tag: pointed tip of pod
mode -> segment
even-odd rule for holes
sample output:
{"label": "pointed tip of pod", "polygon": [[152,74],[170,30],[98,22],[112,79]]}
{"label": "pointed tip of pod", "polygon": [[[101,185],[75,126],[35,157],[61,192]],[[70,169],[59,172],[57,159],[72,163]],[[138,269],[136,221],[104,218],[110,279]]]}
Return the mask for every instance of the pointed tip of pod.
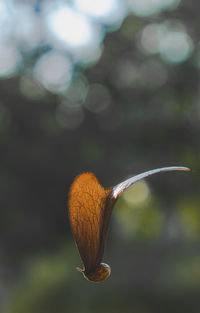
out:
{"label": "pointed tip of pod", "polygon": [[175,167],[173,168],[172,166],[172,170],[175,169],[173,170],[187,171],[191,171],[191,169],[187,167]]}

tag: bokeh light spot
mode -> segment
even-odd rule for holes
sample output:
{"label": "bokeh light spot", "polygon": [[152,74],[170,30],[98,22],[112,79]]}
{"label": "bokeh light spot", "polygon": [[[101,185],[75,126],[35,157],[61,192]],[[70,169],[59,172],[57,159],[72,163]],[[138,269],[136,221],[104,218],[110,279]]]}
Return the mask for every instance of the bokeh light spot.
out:
{"label": "bokeh light spot", "polygon": [[75,11],[71,8],[63,4],[56,7],[53,7],[47,15],[46,20],[47,20],[47,24],[49,28],[56,36],[60,40],[70,46],[75,47],[83,46],[88,44],[92,39],[92,25],[87,17]]}
{"label": "bokeh light spot", "polygon": [[33,49],[37,47],[42,41],[44,35],[44,31],[40,17],[32,10],[30,6],[23,6],[21,9],[21,7],[17,9],[15,7],[13,14],[13,22],[12,20],[13,32],[12,30],[13,36],[19,43],[20,41],[21,46],[25,51]]}
{"label": "bokeh light spot", "polygon": [[3,33],[4,35],[8,30],[9,32],[10,27],[11,17],[10,15],[8,3],[5,2],[7,1],[3,1],[1,0],[0,3],[0,25],[1,29],[0,34],[1,37]]}
{"label": "bokeh light spot", "polygon": [[80,126],[84,119],[84,114],[82,108],[78,107],[79,106],[70,107],[66,104],[63,102],[58,106],[56,114],[56,119],[59,125],[63,128],[74,130]]}
{"label": "bokeh light spot", "polygon": [[146,182],[142,181],[139,181],[132,186],[126,191],[123,193],[123,197],[127,203],[128,202],[130,204],[135,205],[139,204],[147,200],[150,194],[150,191],[148,186]]}
{"label": "bokeh light spot", "polygon": [[79,105],[85,102],[85,98],[86,99],[89,87],[88,81],[87,80],[84,76],[80,75],[75,79],[74,79],[71,85],[65,94],[66,98],[74,104],[78,104]]}
{"label": "bokeh light spot", "polygon": [[106,24],[111,24],[119,22],[124,18],[126,7],[123,1],[117,0],[103,0],[99,1],[87,0],[75,0],[74,2],[77,9],[83,12],[83,13],[95,18]]}
{"label": "bokeh light spot", "polygon": [[184,32],[174,31],[176,32],[169,32],[160,40],[160,44],[159,49],[161,57],[165,60],[171,63],[179,63],[185,61],[190,55],[193,49],[193,44],[191,38]]}
{"label": "bokeh light spot", "polygon": [[31,75],[25,75],[21,77],[20,82],[20,89],[23,95],[27,98],[31,100],[38,100],[45,96],[46,93],[44,88],[36,81],[35,81]]}
{"label": "bokeh light spot", "polygon": [[134,14],[138,15],[139,16],[146,16],[156,14],[165,9],[170,8],[177,7],[178,3],[179,5],[180,0],[129,0],[129,3],[130,7]]}
{"label": "bokeh light spot", "polygon": [[[139,82],[141,87],[144,87],[150,89],[158,88],[164,85],[167,81],[168,77],[168,73],[167,69],[163,63],[155,60],[150,60],[148,61],[143,63],[140,67],[140,78]],[[151,78],[154,77],[154,79]]]}
{"label": "bokeh light spot", "polygon": [[149,241],[155,239],[159,236],[163,226],[164,216],[163,212],[159,209],[159,205],[153,200],[136,204],[130,199],[132,201],[126,201],[124,196],[120,199],[119,199],[116,205],[114,213],[116,215],[118,223],[118,228],[121,232],[121,235],[127,240],[137,239],[140,240],[147,240]]}
{"label": "bokeh light spot", "polygon": [[50,51],[42,55],[37,62],[34,69],[34,74],[37,79],[49,90],[53,92],[61,92],[65,90],[69,87],[71,81],[73,69],[73,65],[70,59],[64,55],[58,52],[54,51]]}
{"label": "bokeh light spot", "polygon": [[78,8],[84,12],[96,17],[102,16],[109,15],[112,13],[113,9],[116,5],[116,1],[114,0],[103,0],[99,1],[87,0],[75,0],[75,4]]}
{"label": "bokeh light spot", "polygon": [[142,47],[145,51],[146,52],[154,54],[155,53],[159,52],[159,47],[160,41],[163,37],[166,34],[167,30],[166,26],[163,24],[148,24],[143,30],[141,34],[141,43]]}
{"label": "bokeh light spot", "polygon": [[90,111],[94,113],[99,113],[104,111],[108,108],[111,103],[111,96],[109,90],[104,86],[100,84],[92,84],[90,88],[87,99],[86,98],[85,107]]}
{"label": "bokeh light spot", "polygon": [[122,57],[119,61],[114,64],[110,75],[110,79],[114,85],[118,88],[128,88],[133,86],[137,80],[138,78],[138,65],[133,62],[134,61],[127,59],[129,58],[124,58]]}
{"label": "bokeh light spot", "polygon": [[7,44],[1,45],[0,50],[0,77],[9,77],[13,75],[16,71],[22,60],[22,57],[18,50],[15,46],[10,43],[11,44]]}

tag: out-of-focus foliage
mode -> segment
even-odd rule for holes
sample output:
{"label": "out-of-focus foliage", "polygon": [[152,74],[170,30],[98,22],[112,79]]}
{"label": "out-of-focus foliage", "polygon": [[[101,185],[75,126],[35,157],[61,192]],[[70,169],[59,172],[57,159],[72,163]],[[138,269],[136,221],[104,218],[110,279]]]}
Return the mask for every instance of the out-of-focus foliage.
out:
{"label": "out-of-focus foliage", "polygon": [[[0,1],[0,109],[0,189],[1,193],[0,230],[0,275],[0,308],[3,313],[116,312],[155,313],[199,313],[200,219],[199,189],[200,185],[200,141],[199,76],[200,62],[199,1],[147,1],[143,0],[109,1],[93,6],[90,0],[64,1],[10,1]],[[180,164],[192,168],[192,173],[165,173],[152,177],[135,185],[122,196],[118,202],[112,216],[104,259],[112,268],[111,278],[100,284],[88,283],[75,268],[81,264],[70,230],[67,215],[67,195],[72,181],[77,174],[84,171],[93,171],[105,187],[116,184],[128,176],[153,168]],[[66,25],[64,15],[71,24]]]}

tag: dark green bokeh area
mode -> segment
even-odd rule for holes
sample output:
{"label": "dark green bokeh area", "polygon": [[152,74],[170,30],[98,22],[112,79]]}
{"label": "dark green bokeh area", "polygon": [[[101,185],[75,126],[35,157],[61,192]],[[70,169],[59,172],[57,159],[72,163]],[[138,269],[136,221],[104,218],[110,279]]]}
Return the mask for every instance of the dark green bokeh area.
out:
{"label": "dark green bokeh area", "polygon": [[[34,61],[35,55],[27,55],[23,71],[14,77],[0,81],[0,199],[1,203],[0,218],[0,308],[2,313],[98,313],[102,312],[167,313],[199,313],[200,267],[200,167],[199,162],[200,144],[199,43],[199,1],[182,1],[178,9],[150,17],[128,16],[119,29],[106,35],[102,57],[97,63],[89,67],[76,67],[70,89],[62,94],[52,94],[34,82],[27,72],[28,64]],[[84,171],[94,172],[104,187],[112,186],[131,175],[162,166],[189,166],[193,172],[177,172],[163,173],[150,177],[131,191],[135,197],[130,194],[121,197],[117,203],[112,216],[103,261],[111,266],[111,275],[108,280],[99,284],[89,282],[76,270],[76,266],[81,266],[81,261],[70,230],[67,212],[68,191],[75,176]],[[193,40],[193,50],[186,60],[173,63],[159,55],[145,52],[139,44],[142,30],[150,23],[163,23],[164,21],[183,24]]]}

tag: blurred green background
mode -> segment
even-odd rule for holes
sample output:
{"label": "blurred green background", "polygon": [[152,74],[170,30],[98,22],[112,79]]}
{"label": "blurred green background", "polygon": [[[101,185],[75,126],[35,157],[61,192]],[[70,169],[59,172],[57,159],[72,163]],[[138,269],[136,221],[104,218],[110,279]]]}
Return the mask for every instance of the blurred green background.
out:
{"label": "blurred green background", "polygon": [[[199,192],[200,178],[199,156],[200,152],[200,85],[199,81],[200,59],[200,24],[199,13],[200,5],[198,1],[144,0],[93,1],[88,0],[60,1],[0,0],[0,188],[1,192],[0,229],[0,310],[4,313],[87,313],[96,312],[173,313],[199,313],[200,265],[200,196]],[[192,173],[164,173],[150,177],[130,188],[118,201],[112,216],[103,261],[111,265],[112,273],[109,279],[99,285],[87,282],[75,268],[82,265],[70,229],[67,214],[67,201],[69,188],[75,176],[83,171],[93,171],[104,187],[113,186],[131,175],[162,166],[187,166],[192,169]]]}

